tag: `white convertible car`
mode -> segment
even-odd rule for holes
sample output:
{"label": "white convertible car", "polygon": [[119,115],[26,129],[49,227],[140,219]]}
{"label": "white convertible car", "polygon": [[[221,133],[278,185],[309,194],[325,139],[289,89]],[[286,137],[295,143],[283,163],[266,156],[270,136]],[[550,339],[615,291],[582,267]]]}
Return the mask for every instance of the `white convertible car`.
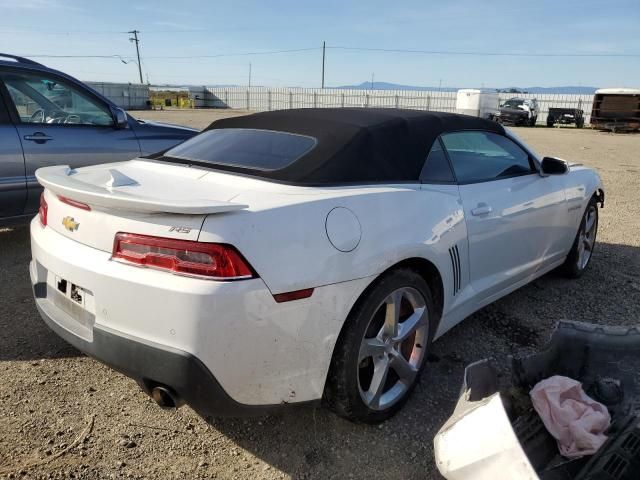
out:
{"label": "white convertible car", "polygon": [[398,411],[419,380],[431,342],[473,312],[559,266],[572,278],[586,270],[594,247],[598,217],[597,204],[605,202],[601,181],[593,170],[554,158],[540,158],[499,123],[453,114],[386,109],[304,109],[262,113],[216,121],[203,133],[157,156],[73,170],[63,166],[42,168],[35,175],[45,188],[38,217],[31,224],[32,256],[30,271],[37,307],[50,328],[81,350],[133,378],[162,406],[190,405],[203,416],[237,415],[263,412],[277,406],[322,400],[340,415],[357,421],[380,422]]}

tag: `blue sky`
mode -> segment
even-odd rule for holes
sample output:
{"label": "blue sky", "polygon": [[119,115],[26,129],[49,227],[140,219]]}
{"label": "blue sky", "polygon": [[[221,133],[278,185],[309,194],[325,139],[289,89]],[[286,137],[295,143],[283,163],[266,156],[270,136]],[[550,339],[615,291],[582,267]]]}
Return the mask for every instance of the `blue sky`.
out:
{"label": "blue sky", "polygon": [[[627,57],[530,57],[423,54],[327,49],[326,86],[360,83],[370,79],[373,72],[377,81],[426,86],[476,87],[585,85],[640,87],[640,0],[580,1],[567,0],[507,1],[496,0],[406,1],[268,1],[157,1],[0,0],[0,52],[37,55],[121,55],[127,61],[135,57],[135,48],[125,31],[140,29],[143,72],[151,83],[191,84],[247,84],[250,62],[253,85],[320,87],[322,40],[329,46],[467,52],[522,53],[623,54],[639,55]],[[85,80],[138,81],[137,65],[112,58],[39,58],[42,62]],[[311,48],[304,51],[264,55],[221,56],[216,58],[183,58],[189,56],[230,54]]]}

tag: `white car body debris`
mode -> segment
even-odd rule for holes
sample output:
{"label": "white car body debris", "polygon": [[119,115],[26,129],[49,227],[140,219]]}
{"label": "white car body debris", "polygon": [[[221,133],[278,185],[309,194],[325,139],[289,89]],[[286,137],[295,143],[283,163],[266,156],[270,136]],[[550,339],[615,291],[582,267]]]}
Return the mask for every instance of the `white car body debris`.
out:
{"label": "white car body debris", "polygon": [[[562,320],[548,343],[536,354],[513,359],[507,381],[499,380],[497,372],[488,360],[479,361],[466,367],[461,396],[454,412],[434,438],[436,465],[447,480],[474,480],[504,478],[535,480],[567,479],[580,480],[612,479],[617,480],[634,480],[640,467],[640,382],[637,377],[640,360],[640,329],[636,327],[606,327]],[[594,455],[571,458],[562,457],[556,439],[546,430],[542,420],[532,408],[529,392],[533,384],[555,375],[564,375],[578,379],[592,398],[605,405],[612,417],[612,424],[607,431],[607,440]]]}

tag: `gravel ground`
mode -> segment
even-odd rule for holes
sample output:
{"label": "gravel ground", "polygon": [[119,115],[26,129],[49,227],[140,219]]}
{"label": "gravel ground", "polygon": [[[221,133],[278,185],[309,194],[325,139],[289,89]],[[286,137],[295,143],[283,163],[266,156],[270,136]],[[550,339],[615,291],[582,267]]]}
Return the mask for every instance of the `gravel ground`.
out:
{"label": "gravel ground", "polygon": [[[353,425],[322,409],[295,409],[285,415],[242,420],[228,419],[207,423],[186,407],[177,411],[163,411],[138,390],[136,383],[79,353],[44,327],[32,302],[27,267],[30,256],[28,230],[24,227],[0,230],[0,270],[4,289],[0,303],[0,478],[235,478],[239,479],[316,478],[418,479],[439,477],[433,461],[432,438],[453,409],[466,363],[489,356],[503,362],[510,354],[527,352],[544,343],[557,320],[567,318],[612,325],[636,323],[640,296],[640,176],[640,135],[617,135],[570,128],[519,128],[516,132],[542,154],[552,154],[598,168],[607,189],[606,207],[601,212],[598,246],[589,271],[579,280],[569,281],[551,273],[470,317],[434,344],[423,379],[409,402],[397,416],[380,426]],[[201,127],[231,112],[219,111],[140,112],[140,117]]]}

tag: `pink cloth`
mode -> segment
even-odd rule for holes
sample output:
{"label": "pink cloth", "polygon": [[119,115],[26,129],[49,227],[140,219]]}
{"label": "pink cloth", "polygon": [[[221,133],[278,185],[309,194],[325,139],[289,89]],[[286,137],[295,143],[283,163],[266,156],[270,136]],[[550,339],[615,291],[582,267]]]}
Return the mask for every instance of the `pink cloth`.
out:
{"label": "pink cloth", "polygon": [[534,386],[530,393],[533,406],[551,435],[558,440],[560,452],[564,457],[573,458],[594,454],[607,439],[603,432],[610,426],[610,415],[605,406],[586,395],[582,388],[581,383],[568,377],[558,376],[553,376],[539,382]]}

